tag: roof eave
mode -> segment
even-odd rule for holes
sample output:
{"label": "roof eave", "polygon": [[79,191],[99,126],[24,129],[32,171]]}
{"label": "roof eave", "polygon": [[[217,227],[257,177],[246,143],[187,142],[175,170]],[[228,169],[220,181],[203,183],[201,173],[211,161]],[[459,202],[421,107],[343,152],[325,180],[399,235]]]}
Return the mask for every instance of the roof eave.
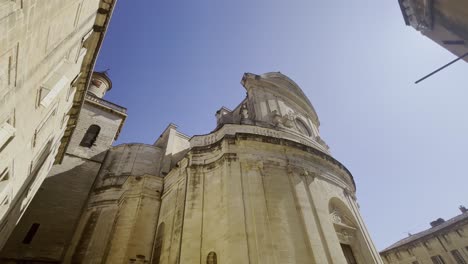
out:
{"label": "roof eave", "polygon": [[93,28],[93,32],[90,37],[86,40],[84,44],[88,51],[85,56],[80,70],[81,74],[78,81],[72,107],[69,112],[69,116],[70,116],[55,159],[55,164],[59,164],[61,163],[77,123],[81,108],[84,102],[86,93],[93,73],[95,64],[110,22],[117,0],[101,0],[99,4],[99,8]]}

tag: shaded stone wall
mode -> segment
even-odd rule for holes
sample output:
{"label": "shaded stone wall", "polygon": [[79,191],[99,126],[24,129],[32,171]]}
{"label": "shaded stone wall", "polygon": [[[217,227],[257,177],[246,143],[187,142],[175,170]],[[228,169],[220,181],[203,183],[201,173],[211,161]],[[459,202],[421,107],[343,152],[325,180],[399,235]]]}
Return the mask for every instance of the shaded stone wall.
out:
{"label": "shaded stone wall", "polygon": [[126,144],[111,148],[106,158],[85,210],[81,218],[69,249],[64,259],[64,263],[128,263],[134,261],[142,261],[149,260],[152,250],[159,210],[163,179],[159,175],[159,165],[162,155],[162,149],[153,146],[141,144]]}
{"label": "shaded stone wall", "polygon": [[[25,261],[37,261],[60,262],[68,247],[83,209],[88,199],[89,194],[100,170],[101,164],[117,133],[126,116],[125,114],[107,111],[104,107],[90,102],[84,102],[78,123],[66,154],[61,164],[53,166],[32,202],[32,206],[28,208],[22,218],[17,225],[5,246],[0,253],[0,257],[2,261],[8,260],[12,263],[21,263]],[[92,146],[88,147],[81,146],[80,143],[89,127],[94,124],[98,124],[101,128],[96,140]],[[31,237],[30,241],[25,242],[25,239],[36,224],[37,230]]]}
{"label": "shaded stone wall", "polygon": [[8,172],[8,183],[0,185],[0,248],[2,247],[49,172],[54,159],[62,145],[62,138],[75,127],[67,121],[76,119],[76,115],[69,115],[77,112],[81,105],[84,87],[82,78],[88,75],[94,62],[92,58],[96,51],[96,45],[89,46],[91,39],[95,40],[100,33],[93,34],[93,26],[96,20],[98,9],[101,1],[96,0],[31,1],[21,0],[0,1],[0,155],[0,173]]}

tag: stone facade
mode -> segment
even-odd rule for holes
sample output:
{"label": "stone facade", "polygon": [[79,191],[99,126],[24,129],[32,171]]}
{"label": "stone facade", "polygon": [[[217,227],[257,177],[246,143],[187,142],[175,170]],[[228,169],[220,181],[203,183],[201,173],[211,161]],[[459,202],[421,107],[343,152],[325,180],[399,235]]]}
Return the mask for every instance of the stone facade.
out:
{"label": "stone facade", "polygon": [[[17,261],[26,261],[32,257],[39,261],[60,261],[71,238],[82,210],[88,199],[89,194],[108,150],[117,137],[126,118],[126,109],[96,96],[103,96],[111,87],[111,83],[105,74],[95,72],[79,117],[76,128],[61,164],[54,165],[33,200],[16,227],[2,251],[2,260],[13,259]],[[100,128],[92,143],[83,139],[94,139],[89,137],[89,128],[97,126]],[[24,239],[33,232],[35,225],[34,240]],[[99,83],[100,87],[93,85]]]}
{"label": "stone facade", "polygon": [[385,263],[392,264],[423,264],[427,263],[438,264],[464,264],[468,263],[468,210],[464,207],[460,205],[461,214],[446,221],[440,218],[431,223],[431,228],[405,238],[397,242],[384,250],[380,253]]}
{"label": "stone facade", "polygon": [[36,193],[55,161],[62,161],[64,151],[76,124],[76,119],[84,99],[87,84],[113,8],[113,1],[85,0],[44,1],[24,0],[0,0],[0,186],[0,248],[5,244],[7,238]]}
{"label": "stone facade", "polygon": [[[22,221],[29,221],[24,226],[35,231],[35,235],[29,236],[30,231],[18,229],[0,254],[1,259],[8,263],[52,262],[73,263],[260,263],[345,263],[383,263],[371,240],[359,211],[355,196],[356,188],[352,175],[343,165],[332,157],[319,132],[319,119],[312,105],[297,84],[281,73],[270,73],[259,75],[246,73],[241,81],[248,95],[233,111],[224,107],[216,112],[217,126],[210,134],[189,137],[179,132],[175,125],[170,124],[153,145],[137,144],[124,144],[110,148],[98,161],[103,163],[97,173],[94,167],[73,167],[77,161],[74,154],[67,172],[57,178],[83,174],[81,178],[95,178],[85,202],[80,197],[80,205],[85,204],[80,215],[58,215],[58,210],[49,210],[49,217],[24,216]],[[56,207],[70,208],[70,197],[87,192],[83,190],[67,194],[62,190],[64,201],[52,200],[44,189],[44,197],[37,197],[39,204],[50,202],[57,203]],[[79,123],[89,118],[81,115]],[[63,222],[75,223],[64,227]],[[69,149],[76,145],[72,139]]]}
{"label": "stone facade", "polygon": [[426,0],[398,0],[406,25],[411,26],[435,42],[459,57],[465,55],[464,60],[468,63],[468,4],[466,1],[450,0],[442,1]]}

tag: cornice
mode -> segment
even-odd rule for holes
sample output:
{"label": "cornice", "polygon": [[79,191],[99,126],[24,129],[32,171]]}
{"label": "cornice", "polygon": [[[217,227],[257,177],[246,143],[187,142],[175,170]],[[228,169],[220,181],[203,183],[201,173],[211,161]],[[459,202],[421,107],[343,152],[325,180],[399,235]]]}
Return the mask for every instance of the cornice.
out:
{"label": "cornice", "polygon": [[[347,175],[343,177],[349,177],[352,187],[346,181],[334,179],[338,176],[331,177],[328,173],[324,171],[318,173],[314,170],[304,171],[304,168],[300,173],[305,175],[315,173],[317,177],[322,177],[327,179],[342,187],[348,186],[348,188],[344,188],[350,193],[354,193],[356,189],[356,185],[353,176],[345,166],[331,156],[323,152],[312,146],[285,138],[282,138],[271,129],[270,133],[251,133],[243,131],[240,131],[232,133],[222,133],[219,135],[210,135],[204,136],[192,142],[195,137],[192,138],[191,143],[191,148],[189,153],[192,153],[192,160],[194,158],[193,153],[197,153],[212,152],[214,148],[222,149],[222,142],[227,139],[235,142],[239,140],[243,140],[254,139],[266,143],[287,146],[299,149],[313,155],[323,162],[333,165],[342,175]],[[221,153],[215,154],[219,158],[212,158],[213,163],[223,156]],[[229,126],[247,127],[243,125],[231,125]],[[221,129],[217,131],[223,131]],[[191,162],[193,165],[193,160]]]}

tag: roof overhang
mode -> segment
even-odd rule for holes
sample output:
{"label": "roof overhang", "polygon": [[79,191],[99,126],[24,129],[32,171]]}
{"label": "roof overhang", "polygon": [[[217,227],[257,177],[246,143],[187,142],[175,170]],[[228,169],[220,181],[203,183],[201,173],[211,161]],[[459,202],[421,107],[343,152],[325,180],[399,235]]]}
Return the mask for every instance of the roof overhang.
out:
{"label": "roof overhang", "polygon": [[73,100],[73,104],[69,112],[69,119],[56,156],[55,159],[55,164],[60,164],[62,161],[72,135],[75,129],[82,106],[84,102],[86,93],[91,80],[97,58],[110,22],[117,0],[100,0],[99,7],[94,25],[93,30],[89,38],[84,42],[84,46],[88,51],[85,56],[82,63],[79,78],[76,83],[76,92]]}

